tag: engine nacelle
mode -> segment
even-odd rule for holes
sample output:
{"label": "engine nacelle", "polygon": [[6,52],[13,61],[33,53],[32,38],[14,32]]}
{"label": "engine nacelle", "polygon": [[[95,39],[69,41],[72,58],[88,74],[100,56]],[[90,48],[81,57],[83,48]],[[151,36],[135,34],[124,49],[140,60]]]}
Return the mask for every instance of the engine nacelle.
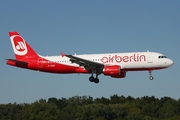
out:
{"label": "engine nacelle", "polygon": [[117,76],[121,75],[121,67],[117,65],[114,65],[110,66],[104,66],[104,67],[103,71],[104,75],[113,76]]}
{"label": "engine nacelle", "polygon": [[112,76],[110,77],[117,78],[122,78],[126,77],[126,72],[121,72],[120,75]]}

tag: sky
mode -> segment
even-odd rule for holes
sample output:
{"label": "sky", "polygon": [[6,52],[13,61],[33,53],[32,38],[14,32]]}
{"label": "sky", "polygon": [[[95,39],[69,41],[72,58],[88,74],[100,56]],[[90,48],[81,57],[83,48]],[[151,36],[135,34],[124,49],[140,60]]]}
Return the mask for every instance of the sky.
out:
{"label": "sky", "polygon": [[[112,1],[106,0],[75,0],[77,1],[71,0],[51,1],[47,0],[41,1],[12,1],[2,0],[0,6],[0,62],[0,73],[0,104],[15,103],[31,103],[42,98],[47,100],[49,98],[54,97],[58,99],[63,98],[61,97],[68,98],[75,96],[90,96],[94,98],[99,98],[104,97],[108,98],[114,94],[134,97],[153,96],[160,98],[166,96],[176,99],[180,99],[180,78],[179,74],[180,62],[180,57],[179,53],[180,49],[180,0],[154,0],[148,1],[140,0],[136,1],[132,0],[116,0]],[[91,83],[88,80],[90,76],[89,74],[53,74],[34,71],[19,68],[6,65],[6,58],[15,58],[10,40],[8,34],[9,31],[18,31],[37,53],[41,55],[60,55],[60,51],[69,54],[82,54],[131,52],[150,51],[162,53],[174,61],[174,65],[167,69],[157,71],[153,71],[154,81],[149,81],[149,74],[147,71],[139,72],[127,72],[126,78],[121,79],[117,79],[102,75],[98,76],[100,80],[99,84]]]}

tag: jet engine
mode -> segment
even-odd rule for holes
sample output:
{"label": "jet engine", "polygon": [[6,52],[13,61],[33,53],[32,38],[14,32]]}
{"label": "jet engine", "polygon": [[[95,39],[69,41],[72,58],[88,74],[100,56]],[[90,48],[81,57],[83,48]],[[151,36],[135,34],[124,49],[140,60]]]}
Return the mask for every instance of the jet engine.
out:
{"label": "jet engine", "polygon": [[122,78],[126,77],[126,72],[121,72],[121,74],[120,75],[112,76],[110,77],[115,78]]}
{"label": "jet engine", "polygon": [[124,78],[126,76],[126,72],[124,72],[122,71],[121,73],[121,66],[115,65],[111,65],[113,66],[104,66],[104,67],[103,71],[104,75],[110,76],[114,78]]}
{"label": "jet engine", "polygon": [[103,71],[104,75],[112,76],[116,76],[120,75],[121,71],[121,67],[117,65],[113,65],[111,66],[104,66],[104,67]]}

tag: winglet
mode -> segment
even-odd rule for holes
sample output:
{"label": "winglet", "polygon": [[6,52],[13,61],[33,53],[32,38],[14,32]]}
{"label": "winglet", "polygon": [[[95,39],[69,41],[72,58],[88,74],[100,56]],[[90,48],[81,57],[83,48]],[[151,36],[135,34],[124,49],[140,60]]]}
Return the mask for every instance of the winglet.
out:
{"label": "winglet", "polygon": [[65,54],[61,52],[60,52],[63,58],[65,55],[67,54]]}

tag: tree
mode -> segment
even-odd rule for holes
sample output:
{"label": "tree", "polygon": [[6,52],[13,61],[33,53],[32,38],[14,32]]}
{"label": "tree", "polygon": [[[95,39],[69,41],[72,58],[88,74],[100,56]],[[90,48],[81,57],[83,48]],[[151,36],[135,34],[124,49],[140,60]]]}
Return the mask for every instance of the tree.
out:
{"label": "tree", "polygon": [[158,99],[153,96],[149,97],[150,96],[145,96],[141,98],[134,98],[130,96],[126,97],[122,96],[114,95],[109,98],[100,97],[102,98],[97,98],[93,100],[93,98],[89,96],[75,96],[67,99],[65,98],[58,99],[56,98],[49,98],[47,102],[45,99],[41,99],[30,104],[25,103],[21,104],[14,103],[4,104],[0,104],[0,120],[26,120],[24,119],[33,120],[68,120],[66,119],[75,120],[131,120],[165,120],[180,120],[180,100],[175,100],[169,97],[163,97],[160,99]]}
{"label": "tree", "polygon": [[41,100],[35,102],[30,106],[29,111],[29,120],[57,120],[58,117],[59,119],[59,114],[60,112],[57,107],[57,106],[51,103],[47,103],[46,101],[41,99]]}

